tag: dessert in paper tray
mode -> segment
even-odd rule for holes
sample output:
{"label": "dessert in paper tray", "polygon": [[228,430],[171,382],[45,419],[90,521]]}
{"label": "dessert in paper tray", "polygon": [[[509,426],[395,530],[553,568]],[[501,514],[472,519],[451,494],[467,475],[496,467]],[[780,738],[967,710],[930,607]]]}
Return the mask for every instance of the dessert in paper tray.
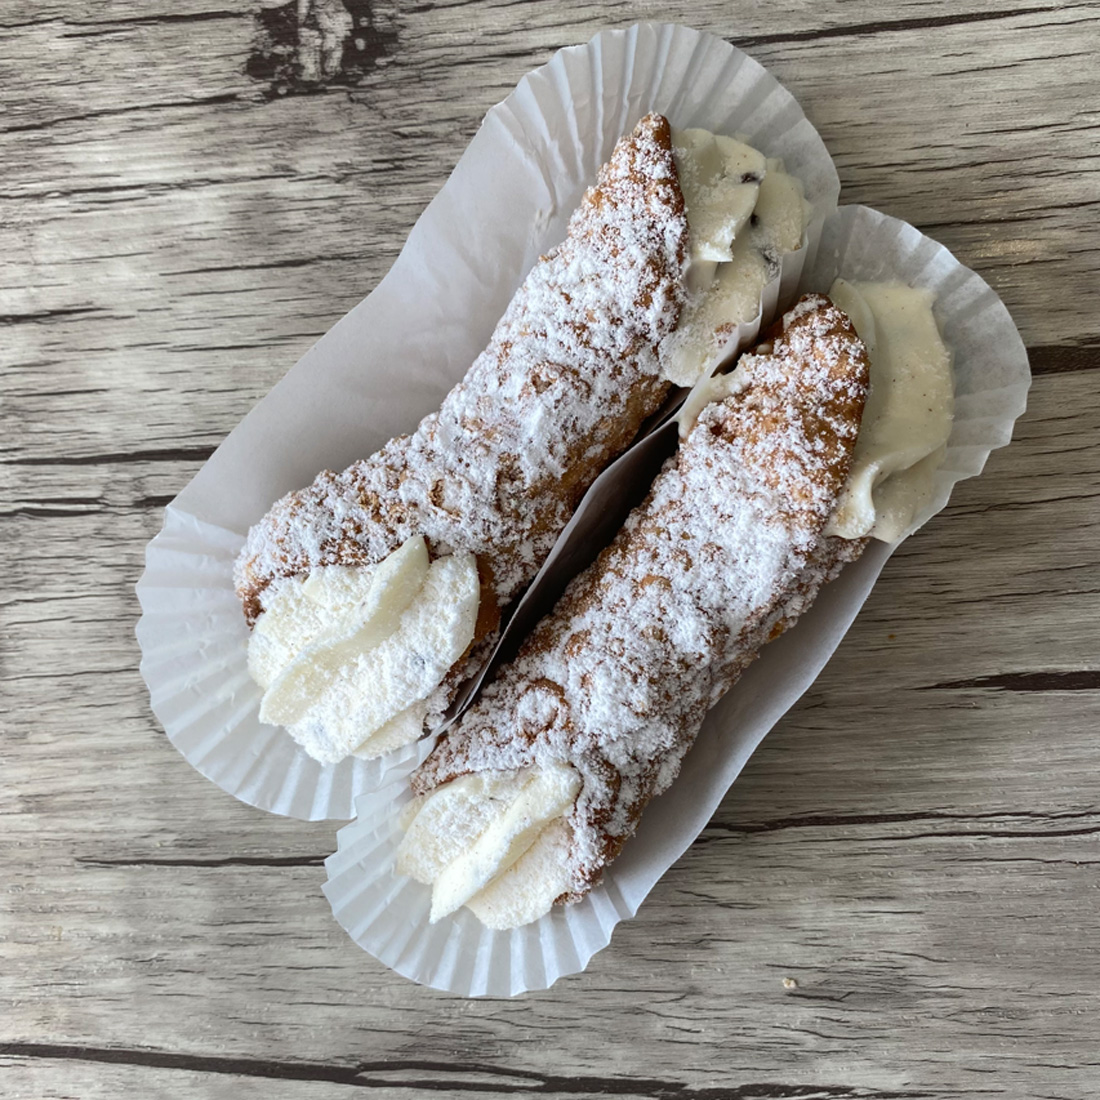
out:
{"label": "dessert in paper tray", "polygon": [[683,442],[609,548],[566,591],[559,603],[411,778],[416,798],[404,813],[408,828],[397,853],[396,870],[431,885],[433,922],[465,905],[489,928],[511,928],[539,918],[556,902],[579,901],[623,847],[649,801],[673,782],[707,712],[758,655],[812,605],[820,587],[863,552],[868,534],[893,542],[926,500],[927,472],[944,454],[952,419],[953,393],[950,360],[931,311],[932,294],[902,285],[837,281],[830,296],[806,295],[762,345],[741,357],[733,374],[710,380],[681,416]]}
{"label": "dessert in paper tray", "polygon": [[[836,209],[837,177],[824,148],[790,96],[739,50],[685,28],[644,24],[559,53],[493,111],[380,287],[319,343],[234,433],[169,509],[141,582],[143,667],[157,715],[186,758],[226,790],[259,807],[306,818],[349,816],[324,887],[338,919],[364,948],[413,979],[463,993],[518,993],[582,968],[700,830],[762,736],[818,674],[896,544],[944,506],[956,480],[979,473],[991,449],[1007,442],[1029,382],[1026,356],[1005,309],[983,281],[914,229],[861,206]],[[423,739],[485,665],[513,610],[512,637],[531,636],[438,742]],[[632,446],[675,387],[693,387],[678,415]],[[646,482],[650,495],[628,516],[607,505]],[[800,294],[802,298],[748,355],[735,355]],[[662,446],[673,452],[661,472],[637,473]],[[611,545],[582,572],[584,539]]]}
{"label": "dessert in paper tray", "polygon": [[[490,113],[451,178],[420,219],[389,276],[261,402],[167,510],[165,529],[150,545],[138,632],[153,705],[172,741],[193,765],[233,795],[259,807],[300,817],[350,817],[355,796],[377,786],[387,769],[423,757],[418,739],[464,700],[520,597],[544,564],[587,490],[667,398],[754,336],[807,263],[839,188],[831,159],[791,96],[757,64],[723,41],[680,27],[644,24],[561,52]],[[229,580],[244,612],[231,610]]]}

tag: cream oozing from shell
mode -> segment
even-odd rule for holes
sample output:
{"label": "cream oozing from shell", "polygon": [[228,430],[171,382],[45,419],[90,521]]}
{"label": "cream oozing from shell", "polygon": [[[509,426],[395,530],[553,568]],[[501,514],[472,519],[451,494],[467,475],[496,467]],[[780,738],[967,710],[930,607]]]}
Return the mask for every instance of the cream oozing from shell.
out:
{"label": "cream oozing from shell", "polygon": [[[933,313],[934,293],[895,282],[849,282],[837,278],[829,292],[830,299],[847,314],[867,350],[870,367],[870,388],[848,479],[826,534],[851,539],[870,537],[893,543],[905,535],[920,511],[932,498],[937,470],[942,464],[953,421],[954,385],[950,352],[944,343]],[[704,406],[738,391],[742,383],[738,368],[729,373],[704,380],[688,396],[678,415],[681,439],[687,436]]]}
{"label": "cream oozing from shell", "polygon": [[753,320],[759,314],[763,289],[779,275],[782,255],[802,247],[809,211],[799,180],[785,172],[782,161],[767,157],[741,141],[699,129],[673,130],[673,148],[688,221],[689,257],[685,280],[688,298],[675,331],[663,341],[659,350],[662,376],[679,386],[692,387],[726,352],[727,340],[740,324]]}
{"label": "cream oozing from shell", "polygon": [[853,539],[868,536],[890,543],[903,537],[934,492],[935,473],[941,465],[953,424],[954,386],[950,353],[943,340],[933,313],[934,293],[895,282],[848,282],[838,278],[828,293],[832,301],[847,314],[868,351],[870,363],[870,388],[849,476],[827,534]]}

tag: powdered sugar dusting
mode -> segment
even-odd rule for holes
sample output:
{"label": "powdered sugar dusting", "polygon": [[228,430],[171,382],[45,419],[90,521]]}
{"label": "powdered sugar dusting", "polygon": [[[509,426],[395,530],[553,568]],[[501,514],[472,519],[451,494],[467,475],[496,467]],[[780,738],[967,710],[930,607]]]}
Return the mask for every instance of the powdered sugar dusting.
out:
{"label": "powdered sugar dusting", "polygon": [[771,353],[742,357],[743,384],[736,392],[706,407],[678,455],[667,463],[645,503],[633,512],[615,541],[589,570],[577,578],[528,642],[414,776],[414,789],[420,793],[465,772],[568,761],[580,770],[585,784],[569,819],[575,833],[569,864],[574,894],[587,890],[633,831],[644,804],[671,783],[709,708],[733,683],[767,640],[795,619],[843,561],[859,553],[863,545],[823,539],[823,531],[847,474],[867,387],[866,353],[844,315],[821,296],[810,296],[786,316]]}
{"label": "powdered sugar dusting", "polygon": [[668,123],[658,115],[649,115],[620,144],[571,219],[566,241],[535,265],[499,323],[491,341],[438,411],[425,418],[411,436],[400,437],[340,474],[323,472],[310,487],[283,498],[251,532],[237,567],[236,583],[251,621],[262,611],[257,596],[272,579],[329,564],[360,565],[380,561],[412,534],[424,534],[434,555],[470,550],[477,555],[498,601],[506,604],[532,578],[591,481],[628,444],[645,418],[657,408],[668,387],[658,376],[657,345],[676,324],[682,304],[686,222],[672,158]]}

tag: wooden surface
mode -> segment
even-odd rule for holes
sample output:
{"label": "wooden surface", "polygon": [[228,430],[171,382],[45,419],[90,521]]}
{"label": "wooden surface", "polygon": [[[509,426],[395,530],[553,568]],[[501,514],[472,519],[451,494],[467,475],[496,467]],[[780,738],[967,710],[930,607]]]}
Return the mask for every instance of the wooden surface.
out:
{"label": "wooden surface", "polygon": [[484,114],[530,68],[604,27],[671,13],[661,4],[346,1],[360,21],[347,48],[313,48],[325,11],[295,31],[294,4],[264,13],[237,0],[12,0],[0,6],[0,360],[4,371],[0,423],[3,895],[0,905],[0,1096],[22,1098],[187,1096],[341,1098],[359,1087],[387,1096],[619,1096],[672,1100],[735,1098],[1094,1097],[1100,1093],[1100,658],[1097,536],[1100,532],[1099,243],[1100,6],[1083,3],[965,1],[687,0],[676,17],[735,41],[771,67],[801,101],[835,156],[848,201],[866,201],[922,227],[983,273],[1011,308],[1031,352],[1036,384],[1015,441],[891,562],[855,626],[816,686],[771,734],[702,836],[587,972],[515,1001],[469,1001],[413,986],[360,953],[333,921],[320,889],[334,828],[273,818],[240,805],[189,769],[156,726],[138,673],[133,586],[165,505],[245,412],[386,270],[418,213],[441,184]]}

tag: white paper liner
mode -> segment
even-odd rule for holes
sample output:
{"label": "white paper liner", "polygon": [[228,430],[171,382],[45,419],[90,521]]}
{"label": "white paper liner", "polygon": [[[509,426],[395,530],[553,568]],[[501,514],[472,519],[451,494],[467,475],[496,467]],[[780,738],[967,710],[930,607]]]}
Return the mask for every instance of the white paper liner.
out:
{"label": "white paper liner", "polygon": [[[490,111],[444,187],[418,220],[395,264],[376,290],[332,328],[245,418],[167,510],[164,530],[150,544],[139,592],[144,614],[137,631],[153,705],[171,740],[197,769],[235,797],[265,810],[307,819],[350,817],[354,795],[377,784],[381,769],[412,760],[412,751],[377,765],[351,760],[321,768],[279,730],[257,722],[258,695],[245,668],[245,626],[232,597],[230,571],[246,531],[284,494],[312,481],[321,469],[341,470],[406,431],[435,408],[481,350],[519,284],[540,253],[564,236],[566,221],[620,137],[651,109],[664,112],[676,126],[743,134],[768,156],[782,157],[788,170],[801,179],[813,210],[806,248],[785,258],[780,281],[790,284],[812,256],[821,224],[835,206],[840,183],[825,147],[795,101],[761,66],[722,40],[683,27],[643,23],[624,31],[606,31],[584,46],[559,51],[547,65],[527,75],[508,98]],[[773,283],[766,301],[778,298],[781,287]],[[745,327],[746,339],[759,328],[756,320]]]}
{"label": "white paper liner", "polygon": [[430,750],[429,744],[410,745],[383,761],[348,760],[339,765],[321,765],[302,751],[281,728],[261,723],[257,715],[262,692],[249,675],[246,664],[248,632],[232,582],[232,565],[243,542],[242,535],[204,522],[170,505],[166,510],[165,527],[147,548],[147,567],[137,589],[143,613],[136,632],[143,654],[140,671],[150,688],[151,706],[175,746],[199,772],[246,803],[300,819],[351,818],[355,793],[380,785],[388,768],[412,769]]}
{"label": "white paper liner", "polygon": [[[548,986],[559,976],[583,969],[591,955],[609,942],[616,922],[633,915],[654,884],[696,838],[763,737],[814,681],[853,621],[895,546],[873,541],[861,558],[824,589],[811,610],[784,636],[767,646],[732,691],[711,711],[673,786],[645,809],[638,832],[605,874],[602,886],[577,905],[558,908],[534,924],[508,932],[487,932],[467,909],[429,925],[430,889],[393,873],[393,860],[401,832],[397,824],[398,809],[409,797],[406,779],[356,800],[357,820],[340,830],[338,851],[326,861],[328,880],[325,890],[337,919],[359,945],[400,974],[430,986],[465,995],[507,995]],[[942,247],[910,226],[864,206],[843,207],[826,222],[815,264],[805,272],[797,293],[827,289],[838,275],[851,280],[899,280],[937,292],[936,317],[954,354],[956,385],[955,421],[934,502],[914,521],[914,530],[945,505],[954,482],[980,473],[990,452],[1009,441],[1015,419],[1024,411],[1030,376],[1026,352],[1008,312],[989,286]]]}

